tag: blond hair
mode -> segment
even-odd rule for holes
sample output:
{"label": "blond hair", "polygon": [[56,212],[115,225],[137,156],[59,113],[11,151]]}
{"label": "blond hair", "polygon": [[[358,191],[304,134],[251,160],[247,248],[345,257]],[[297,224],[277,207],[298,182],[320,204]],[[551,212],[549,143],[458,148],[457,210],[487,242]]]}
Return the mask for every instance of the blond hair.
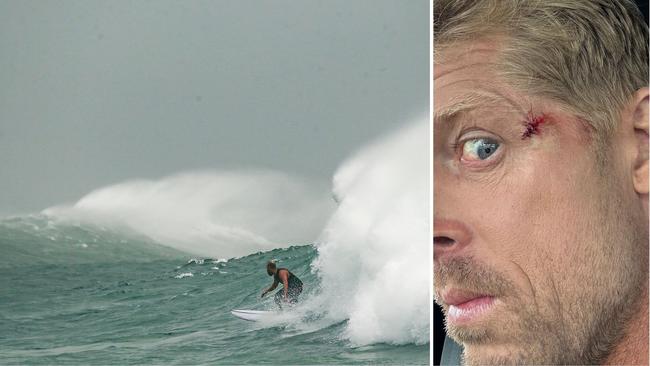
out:
{"label": "blond hair", "polygon": [[492,37],[503,37],[505,41],[500,53],[497,71],[510,85],[532,96],[538,96],[561,104],[581,119],[589,123],[599,138],[608,136],[614,129],[620,118],[620,113],[634,92],[648,84],[648,28],[635,4],[627,0],[434,0],[434,63],[441,50],[456,43]]}

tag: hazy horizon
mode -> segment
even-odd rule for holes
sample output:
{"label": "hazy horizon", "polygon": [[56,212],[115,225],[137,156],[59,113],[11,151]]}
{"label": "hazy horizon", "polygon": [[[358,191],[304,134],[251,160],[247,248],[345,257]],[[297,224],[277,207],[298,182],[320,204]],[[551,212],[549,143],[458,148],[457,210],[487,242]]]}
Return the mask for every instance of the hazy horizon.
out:
{"label": "hazy horizon", "polygon": [[181,172],[201,170],[264,169],[283,171],[327,184],[339,163],[362,145],[429,111],[429,1],[284,1],[279,1],[97,2],[75,1],[5,1],[0,3],[0,94],[0,215],[34,212],[60,203],[74,202],[94,189],[132,179],[155,179]]}

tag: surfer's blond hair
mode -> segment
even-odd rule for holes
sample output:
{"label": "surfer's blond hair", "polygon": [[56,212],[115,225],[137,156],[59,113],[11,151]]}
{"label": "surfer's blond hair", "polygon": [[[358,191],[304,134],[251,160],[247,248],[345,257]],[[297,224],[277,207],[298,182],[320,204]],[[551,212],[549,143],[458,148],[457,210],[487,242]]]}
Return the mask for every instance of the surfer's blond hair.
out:
{"label": "surfer's blond hair", "polygon": [[597,138],[605,138],[613,132],[620,120],[620,113],[636,91],[648,85],[648,28],[637,6],[629,0],[437,0],[434,4],[434,62],[440,62],[441,51],[460,42],[492,38],[503,39],[500,59],[495,65],[495,69],[508,83],[532,96],[542,97],[559,103],[591,126]]}

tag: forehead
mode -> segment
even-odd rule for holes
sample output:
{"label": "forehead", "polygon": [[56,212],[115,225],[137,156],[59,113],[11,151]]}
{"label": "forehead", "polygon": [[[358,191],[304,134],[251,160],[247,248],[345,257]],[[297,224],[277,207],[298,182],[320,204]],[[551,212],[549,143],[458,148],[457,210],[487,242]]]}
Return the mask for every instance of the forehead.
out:
{"label": "forehead", "polygon": [[434,62],[434,120],[442,120],[464,111],[489,107],[494,108],[501,107],[524,112],[527,99],[508,86],[497,72],[499,60],[499,42],[495,40],[482,40],[462,42],[446,46],[436,54]]}
{"label": "forehead", "polygon": [[492,37],[486,38],[456,42],[437,46],[434,50],[434,71],[433,69],[434,80],[458,68],[465,68],[474,64],[483,63],[487,64],[499,62],[499,51],[505,43],[501,38]]}
{"label": "forehead", "polygon": [[486,90],[470,90],[460,94],[454,93],[447,98],[447,102],[443,105],[435,108],[434,117],[434,121],[436,125],[438,124],[452,121],[456,117],[464,113],[479,110],[490,110],[513,111],[523,113],[524,111],[520,105],[514,100],[512,100],[508,97],[497,92],[493,92]]}

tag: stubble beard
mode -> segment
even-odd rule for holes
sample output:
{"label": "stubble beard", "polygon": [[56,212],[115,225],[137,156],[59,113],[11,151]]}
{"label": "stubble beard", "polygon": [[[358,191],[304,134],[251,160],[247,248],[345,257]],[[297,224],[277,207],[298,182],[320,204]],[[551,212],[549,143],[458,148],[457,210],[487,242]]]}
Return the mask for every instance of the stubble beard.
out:
{"label": "stubble beard", "polygon": [[[580,257],[587,262],[579,266],[574,278],[569,278],[562,286],[549,277],[540,287],[546,289],[544,298],[534,304],[524,304],[518,301],[517,291],[507,279],[496,271],[471,258],[453,260],[434,269],[434,281],[442,286],[449,281],[467,286],[471,289],[489,291],[494,294],[507,295],[506,318],[496,323],[472,329],[446,326],[449,336],[464,345],[463,364],[597,364],[603,361],[623,334],[626,325],[641,301],[642,287],[647,284],[647,226],[642,230],[630,219],[621,202],[611,198],[614,194],[608,198],[604,196],[595,203],[596,215],[588,226],[591,233],[582,245],[587,250]],[[496,341],[511,343],[507,351],[500,354],[487,354],[481,351],[480,345],[488,345]],[[446,314],[449,307],[443,305]]]}
{"label": "stubble beard", "polygon": [[[445,318],[445,326],[449,336],[464,347],[463,364],[471,365],[504,364],[552,364],[562,363],[560,356],[569,351],[566,329],[551,316],[540,311],[539,307],[521,302],[521,295],[512,283],[502,275],[471,257],[452,260],[434,270],[435,283],[443,287],[449,282],[461,285],[465,288],[481,293],[485,292],[497,296],[502,302],[504,317],[473,327],[458,327],[448,324]],[[484,348],[496,345],[502,345],[501,352],[486,352]],[[449,306],[441,304],[446,314]],[[437,296],[437,302],[442,303]]]}
{"label": "stubble beard", "polygon": [[593,244],[585,247],[590,249],[592,262],[583,267],[584,282],[576,282],[577,295],[575,299],[576,310],[568,315],[576,317],[569,331],[581,337],[573,337],[576,345],[570,359],[563,363],[584,364],[601,364],[606,358],[624,334],[630,320],[638,309],[643,299],[644,287],[648,287],[648,230],[647,221],[634,216],[630,201],[624,199],[623,189],[611,177],[601,175],[601,195],[595,201],[594,209],[596,220],[592,229],[596,234],[593,238]]}

